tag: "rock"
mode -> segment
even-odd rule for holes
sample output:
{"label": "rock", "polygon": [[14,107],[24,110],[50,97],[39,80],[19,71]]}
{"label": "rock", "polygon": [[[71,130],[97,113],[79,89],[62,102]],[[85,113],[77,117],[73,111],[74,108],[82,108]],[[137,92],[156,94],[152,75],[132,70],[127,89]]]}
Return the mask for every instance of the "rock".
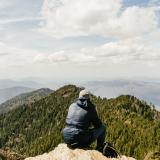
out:
{"label": "rock", "polygon": [[158,151],[156,152],[150,152],[145,156],[144,160],[160,160],[160,152]]}
{"label": "rock", "polygon": [[54,150],[48,153],[34,157],[30,157],[25,159],[26,160],[135,160],[135,159],[130,157],[122,156],[117,159],[118,158],[108,158],[104,156],[103,155],[103,154],[95,150],[91,150],[77,149],[72,149],[68,148],[66,144],[59,144]]}
{"label": "rock", "polygon": [[4,150],[0,149],[0,160],[24,160],[25,158],[26,157],[21,155],[8,150]]}

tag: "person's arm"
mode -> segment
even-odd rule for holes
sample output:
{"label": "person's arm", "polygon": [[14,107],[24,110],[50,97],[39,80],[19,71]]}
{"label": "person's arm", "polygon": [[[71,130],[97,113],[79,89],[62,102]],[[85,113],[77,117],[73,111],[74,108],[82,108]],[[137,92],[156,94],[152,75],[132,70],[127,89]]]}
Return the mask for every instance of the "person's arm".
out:
{"label": "person's arm", "polygon": [[98,128],[102,126],[102,123],[98,116],[96,109],[96,108],[93,104],[92,111],[92,122],[95,128]]}

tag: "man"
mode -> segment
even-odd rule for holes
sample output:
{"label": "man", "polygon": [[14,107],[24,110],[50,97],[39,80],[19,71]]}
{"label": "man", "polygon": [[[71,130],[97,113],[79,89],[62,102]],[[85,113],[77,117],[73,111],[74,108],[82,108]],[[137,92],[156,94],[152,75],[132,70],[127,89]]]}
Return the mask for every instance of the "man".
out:
{"label": "man", "polygon": [[[97,140],[97,145],[96,149],[100,151],[102,151],[105,138],[105,134],[106,130],[105,126],[103,125],[97,114],[97,112],[95,106],[91,103],[90,98],[90,92],[86,91],[88,90],[83,90],[79,93],[79,97],[77,101],[70,105],[68,112],[68,114],[66,120],[66,125],[64,129],[63,130],[63,135],[65,143],[66,143],[71,147],[76,148],[80,148],[87,147],[93,142],[96,140]],[[89,128],[92,124],[94,127],[95,128]]]}

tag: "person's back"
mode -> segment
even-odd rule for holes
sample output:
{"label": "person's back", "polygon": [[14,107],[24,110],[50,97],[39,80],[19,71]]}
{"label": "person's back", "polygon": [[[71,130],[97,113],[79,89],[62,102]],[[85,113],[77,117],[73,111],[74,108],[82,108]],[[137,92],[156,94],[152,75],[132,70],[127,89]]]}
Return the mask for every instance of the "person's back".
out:
{"label": "person's back", "polygon": [[[95,107],[90,101],[89,94],[89,92],[85,90],[82,90],[79,95],[79,99],[74,103],[70,105],[68,112],[68,114],[66,120],[66,125],[64,129],[63,130],[64,142],[71,146],[74,145],[77,147],[83,147],[88,146],[94,141],[97,139],[97,148],[101,148],[103,144],[105,137],[105,128],[104,126],[98,117]],[[92,124],[94,127],[93,129],[89,129],[89,128]]]}

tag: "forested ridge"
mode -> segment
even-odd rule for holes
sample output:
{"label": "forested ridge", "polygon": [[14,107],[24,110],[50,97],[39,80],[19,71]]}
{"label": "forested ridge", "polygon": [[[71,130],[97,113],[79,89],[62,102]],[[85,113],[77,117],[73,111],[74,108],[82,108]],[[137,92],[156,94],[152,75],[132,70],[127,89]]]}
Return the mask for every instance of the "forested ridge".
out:
{"label": "forested ridge", "polygon": [[28,105],[43,98],[47,96],[53,92],[53,90],[46,88],[42,88],[31,92],[23,93],[12,98],[8,100],[1,104],[0,105],[0,113],[3,113],[8,112],[8,111],[13,109],[24,104],[27,104]]}
{"label": "forested ridge", "polygon": [[[78,97],[78,94],[81,89],[72,85],[68,85],[61,88],[48,96],[29,105],[23,105],[5,114],[0,114],[0,148],[8,148],[18,153],[28,156],[32,156],[40,154],[47,152],[51,150],[60,143],[63,142],[62,137],[61,131],[65,124],[65,119],[69,105]],[[107,127],[107,133],[106,140],[112,142],[119,151],[123,154],[137,158],[138,160],[142,160],[147,153],[151,151],[160,151],[160,113],[154,109],[154,106],[150,106],[145,102],[140,101],[135,97],[128,95],[123,95],[113,99],[103,98],[92,96],[92,102],[97,106],[97,110],[100,117]]]}

